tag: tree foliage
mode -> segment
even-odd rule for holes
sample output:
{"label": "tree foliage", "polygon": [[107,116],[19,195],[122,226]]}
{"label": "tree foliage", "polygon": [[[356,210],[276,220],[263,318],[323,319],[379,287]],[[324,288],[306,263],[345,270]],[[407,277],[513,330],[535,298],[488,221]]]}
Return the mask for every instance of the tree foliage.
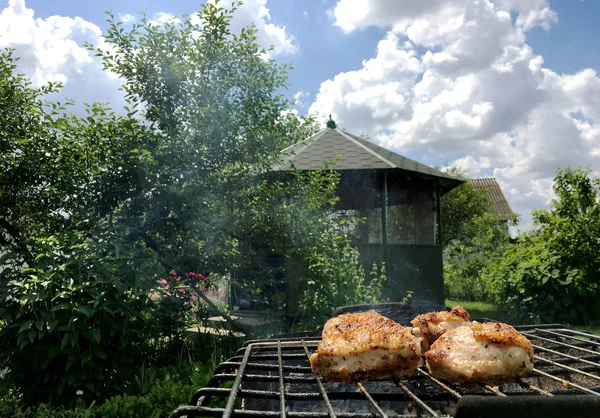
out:
{"label": "tree foliage", "polygon": [[598,280],[600,269],[600,259],[597,249],[600,242],[600,180],[591,178],[589,170],[570,169],[558,170],[554,183],[555,198],[550,209],[533,211],[534,229],[521,235],[516,245],[509,247],[500,262],[487,268],[486,279],[494,284],[496,301],[508,307],[527,321],[542,322],[581,323],[597,320],[600,314],[600,284]]}
{"label": "tree foliage", "polygon": [[[441,204],[443,232],[444,258],[444,272],[445,292],[448,297],[467,300],[478,300],[487,299],[489,294],[488,283],[481,277],[481,272],[488,264],[493,263],[501,256],[509,241],[509,235],[507,226],[500,223],[496,215],[492,212],[487,189],[475,189],[470,183],[465,182],[442,197]],[[451,167],[449,173],[467,181],[465,173],[457,167]],[[516,218],[510,222],[516,222]]]}
{"label": "tree foliage", "polygon": [[[153,24],[143,17],[127,31],[111,16],[103,48],[88,47],[103,59],[105,68],[121,77],[128,104],[123,112],[113,112],[106,104],[87,104],[84,118],[69,113],[70,103],[45,102],[43,97],[61,86],[52,84],[35,88],[24,76],[16,74],[16,60],[11,50],[0,53],[0,245],[4,268],[0,274],[0,365],[28,402],[68,402],[83,385],[88,399],[106,397],[132,386],[132,371],[144,361],[156,361],[156,351],[166,341],[177,341],[177,330],[167,331],[161,325],[163,306],[147,297],[157,289],[157,280],[172,271],[223,275],[250,267],[257,260],[239,249],[248,238],[263,252],[274,250],[288,259],[298,260],[307,280],[321,284],[313,290],[325,295],[327,279],[346,285],[341,293],[363,298],[364,274],[339,227],[344,220],[329,216],[337,178],[330,173],[292,174],[291,182],[265,177],[266,170],[278,159],[280,149],[315,132],[315,120],[286,113],[288,102],[279,92],[286,86],[287,67],[271,59],[257,46],[254,26],[232,34],[229,26],[235,7],[227,11],[217,2],[206,4],[198,15],[185,18],[181,23]],[[255,292],[266,292],[274,272],[261,265],[254,275],[242,278]]]}
{"label": "tree foliage", "polygon": [[129,161],[129,150],[144,144],[146,128],[130,118],[118,116],[99,103],[87,107],[87,118],[78,118],[67,113],[68,105],[43,102],[44,95],[57,90],[58,84],[36,88],[22,75],[15,74],[16,60],[11,50],[4,50],[0,56],[0,101],[4,104],[0,124],[2,151],[0,163],[0,242],[2,250],[0,280],[0,319],[3,325],[0,331],[0,348],[3,368],[26,399],[59,401],[84,388],[90,396],[109,393],[126,384],[125,378],[133,359],[145,349],[148,323],[145,319],[151,308],[146,295],[155,273],[154,253],[135,243],[124,245],[129,231],[112,222],[111,214],[118,202],[129,197],[135,191],[137,174],[145,159]]}

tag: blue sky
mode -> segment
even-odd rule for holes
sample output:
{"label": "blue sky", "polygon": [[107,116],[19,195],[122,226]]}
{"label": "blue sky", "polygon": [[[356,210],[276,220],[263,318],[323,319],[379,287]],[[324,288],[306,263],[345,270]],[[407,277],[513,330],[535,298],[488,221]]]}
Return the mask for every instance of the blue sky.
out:
{"label": "blue sky", "polygon": [[[342,127],[356,133],[367,132],[375,142],[430,165],[458,164],[475,177],[496,176],[514,210],[523,216],[522,227],[531,225],[530,209],[546,207],[553,196],[552,179],[557,168],[575,164],[600,168],[600,79],[595,72],[600,68],[600,26],[600,1],[583,0],[247,0],[236,16],[237,29],[256,20],[261,45],[275,44],[275,59],[295,64],[289,76],[288,97],[299,96],[298,113],[332,114]],[[177,1],[3,0],[0,17],[0,46],[12,46],[22,57],[22,69],[38,83],[54,79],[65,82],[64,94],[80,101],[105,100],[120,105],[119,79],[101,70],[100,64],[78,45],[84,40],[97,43],[107,26],[104,12],[109,8],[118,18],[146,8],[149,16],[158,20],[160,12],[180,16],[198,11],[201,1]]]}
{"label": "blue sky", "polygon": [[[383,28],[371,27],[347,35],[338,27],[333,26],[326,12],[336,3],[331,0],[272,0],[267,3],[273,23],[286,26],[287,31],[296,39],[299,45],[298,53],[289,57],[281,57],[282,60],[294,63],[295,70],[290,73],[290,96],[301,90],[314,96],[322,81],[332,78],[340,72],[360,67],[362,60],[373,56],[378,42],[386,32]],[[585,68],[600,68],[600,42],[591,41],[600,38],[600,2],[592,0],[550,0],[549,4],[558,14],[559,20],[549,31],[538,27],[528,33],[527,41],[535,53],[544,56],[545,65],[559,73],[569,73]],[[193,13],[198,10],[198,1],[131,0],[127,2],[111,0],[101,2],[89,0],[28,0],[26,5],[35,10],[36,17],[45,18],[54,15],[79,16],[98,25],[103,30],[107,27],[105,11],[110,10],[117,16],[121,14],[135,14],[144,9],[151,15],[158,12],[165,12],[178,16]],[[307,111],[306,106],[301,106],[302,110]]]}

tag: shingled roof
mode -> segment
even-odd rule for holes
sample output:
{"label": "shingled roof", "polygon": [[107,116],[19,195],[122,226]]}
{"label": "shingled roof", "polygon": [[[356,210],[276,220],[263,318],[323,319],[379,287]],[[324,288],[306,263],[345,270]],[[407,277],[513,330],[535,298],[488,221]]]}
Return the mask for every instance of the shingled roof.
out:
{"label": "shingled roof", "polygon": [[488,196],[493,210],[500,220],[506,221],[512,217],[513,211],[499,185],[495,178],[482,178],[478,179],[471,179],[467,181],[476,189],[484,189],[488,190]]}
{"label": "shingled roof", "polygon": [[460,179],[436,169],[420,163],[377,145],[371,142],[339,129],[326,128],[308,139],[297,143],[281,151],[282,161],[271,169],[275,171],[285,171],[290,170],[292,166],[299,170],[320,170],[327,164],[331,164],[334,170],[375,170],[398,169],[424,177],[439,179],[444,188],[450,189],[462,183]]}

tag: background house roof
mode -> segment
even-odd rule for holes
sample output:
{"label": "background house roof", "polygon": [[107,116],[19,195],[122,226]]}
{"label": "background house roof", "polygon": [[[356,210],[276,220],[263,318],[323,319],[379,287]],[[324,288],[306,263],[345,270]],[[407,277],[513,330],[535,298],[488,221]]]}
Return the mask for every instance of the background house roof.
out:
{"label": "background house roof", "polygon": [[499,185],[495,178],[481,178],[479,179],[469,179],[468,181],[475,189],[484,189],[488,190],[488,195],[493,211],[501,221],[507,221],[514,213]]}
{"label": "background house roof", "polygon": [[336,170],[386,170],[397,169],[423,176],[438,179],[448,190],[462,183],[460,179],[436,169],[408,158],[344,131],[337,129],[326,128],[311,137],[282,150],[282,161],[271,169],[275,171],[287,171],[293,167],[299,170],[317,170],[322,169],[327,165]]}

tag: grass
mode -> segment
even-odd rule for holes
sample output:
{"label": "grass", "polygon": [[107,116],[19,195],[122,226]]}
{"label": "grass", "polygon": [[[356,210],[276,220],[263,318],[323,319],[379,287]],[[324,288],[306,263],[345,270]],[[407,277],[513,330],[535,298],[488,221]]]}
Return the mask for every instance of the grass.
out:
{"label": "grass", "polygon": [[583,325],[585,326],[572,326],[571,328],[582,331],[584,331],[592,333],[596,335],[600,335],[600,324],[597,323],[589,326]]}
{"label": "grass", "polygon": [[505,322],[511,324],[516,324],[516,319],[508,313],[501,310],[494,304],[485,302],[462,301],[460,300],[446,299],[445,304],[446,306],[451,307],[459,305],[466,309],[470,314],[472,319],[481,319],[485,318]]}

